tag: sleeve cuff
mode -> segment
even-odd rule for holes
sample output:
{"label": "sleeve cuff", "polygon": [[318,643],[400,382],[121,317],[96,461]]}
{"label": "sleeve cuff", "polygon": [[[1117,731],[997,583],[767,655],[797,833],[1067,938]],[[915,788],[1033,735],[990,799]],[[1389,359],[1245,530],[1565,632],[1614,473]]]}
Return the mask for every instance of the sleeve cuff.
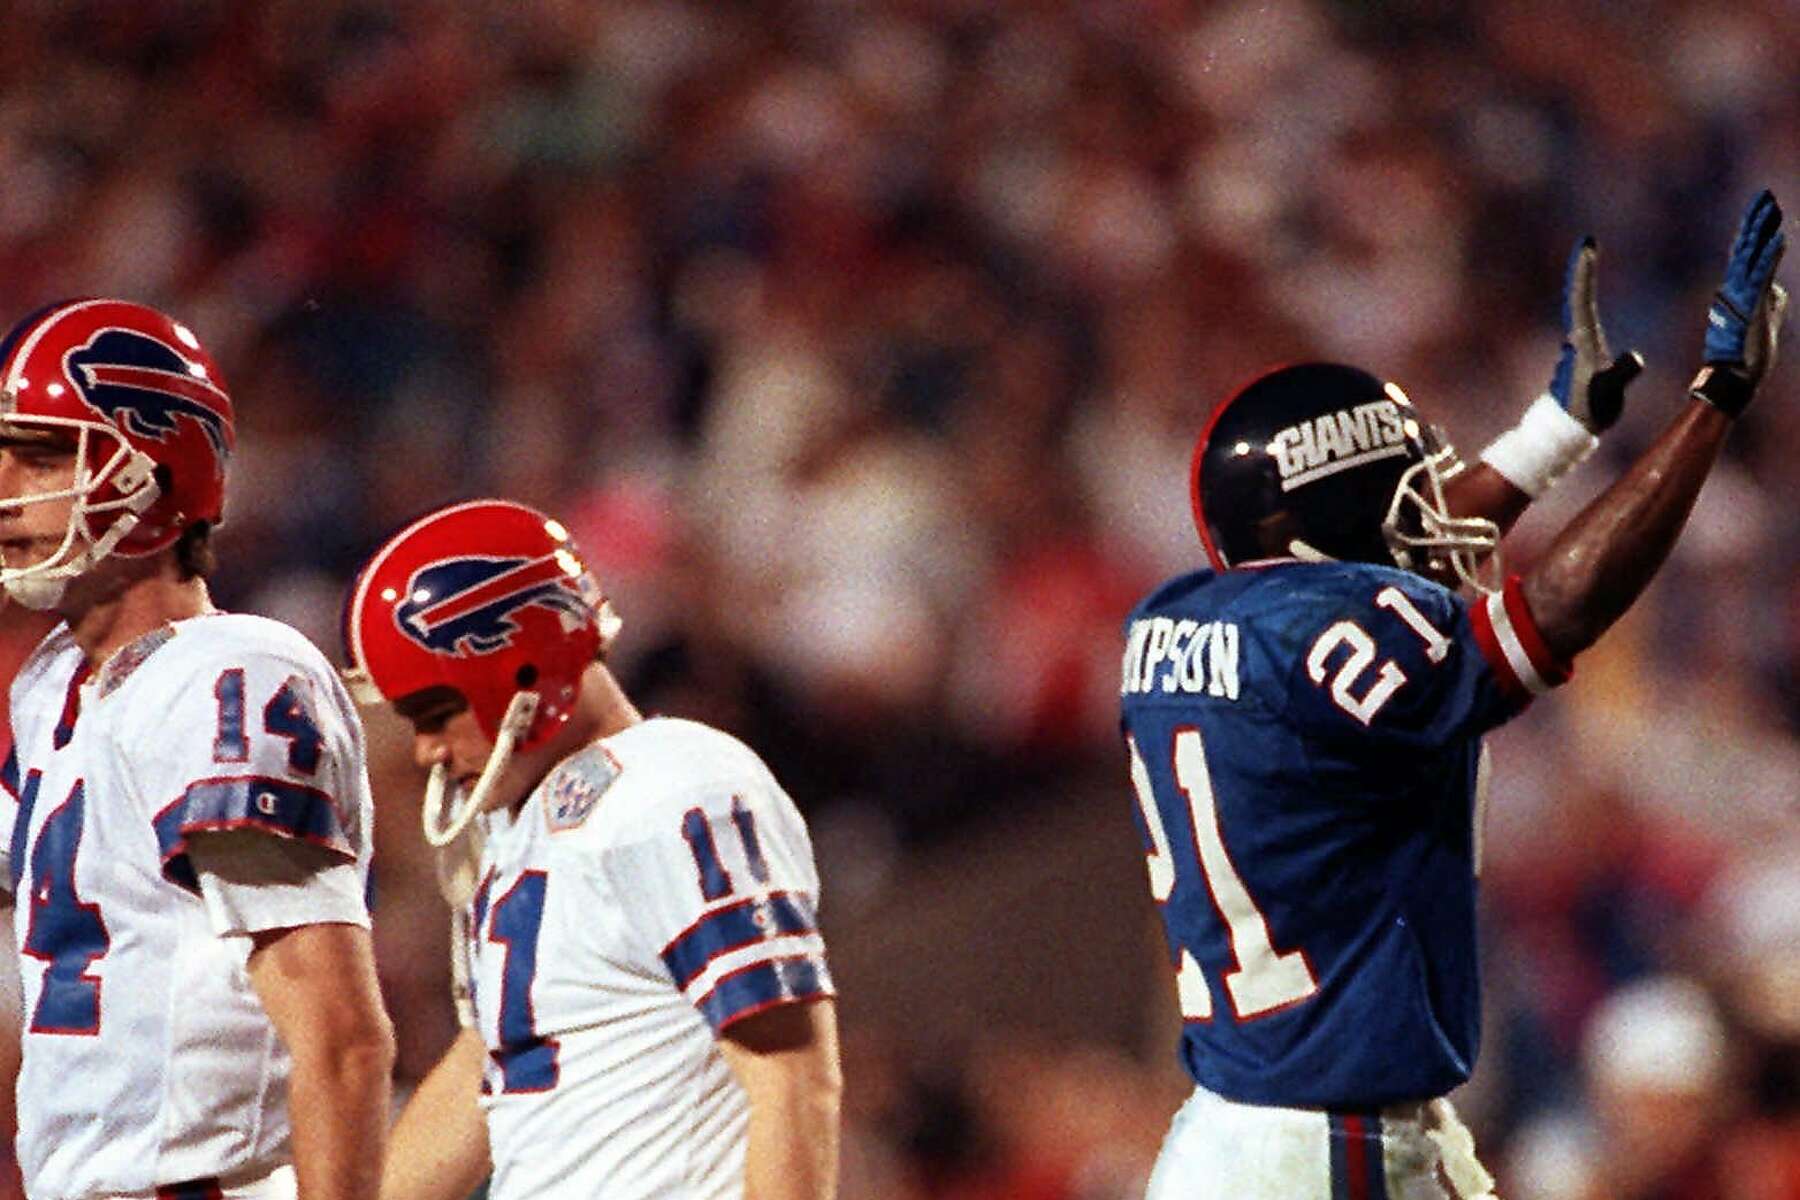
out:
{"label": "sleeve cuff", "polygon": [[339,863],[321,868],[303,883],[253,884],[228,879],[200,867],[197,871],[197,882],[214,933],[219,936],[247,936],[266,931],[322,924],[344,924],[370,929],[371,921],[357,869],[349,863]]}
{"label": "sleeve cuff", "polygon": [[753,1014],[778,1005],[835,994],[810,898],[798,893],[774,892],[729,904],[706,913],[665,946],[660,956],[677,986],[716,1031]]}
{"label": "sleeve cuff", "polygon": [[332,798],[323,791],[282,780],[252,776],[201,780],[191,784],[187,791],[154,818],[154,829],[160,847],[165,878],[190,891],[198,891],[194,868],[188,857],[189,837],[196,833],[247,829],[275,837],[309,843],[345,862],[354,862],[356,855],[344,831]]}
{"label": "sleeve cuff", "polygon": [[697,1003],[699,1011],[717,1033],[740,1021],[781,1005],[831,997],[836,994],[823,958],[808,956],[795,956],[756,963],[721,978],[717,986]]}
{"label": "sleeve cuff", "polygon": [[1573,665],[1554,656],[1539,632],[1523,595],[1520,578],[1516,575],[1509,577],[1501,591],[1484,597],[1472,607],[1471,618],[1476,641],[1504,691],[1527,700],[1564,683],[1573,674]]}

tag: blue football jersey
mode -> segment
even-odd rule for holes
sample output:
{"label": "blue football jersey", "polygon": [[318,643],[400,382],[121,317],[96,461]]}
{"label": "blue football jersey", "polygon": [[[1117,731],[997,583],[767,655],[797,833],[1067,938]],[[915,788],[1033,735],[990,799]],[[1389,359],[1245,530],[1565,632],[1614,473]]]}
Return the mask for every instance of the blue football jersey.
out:
{"label": "blue football jersey", "polygon": [[1181,1058],[1197,1084],[1236,1101],[1284,1106],[1361,1109],[1442,1095],[1469,1077],[1480,1041],[1475,913],[1484,760],[1481,737],[1568,674],[1538,638],[1516,583],[1473,604],[1415,574],[1365,563],[1281,563],[1179,576],[1152,593],[1127,619],[1122,679],[1122,719],[1154,898],[1162,909],[1185,1022]]}

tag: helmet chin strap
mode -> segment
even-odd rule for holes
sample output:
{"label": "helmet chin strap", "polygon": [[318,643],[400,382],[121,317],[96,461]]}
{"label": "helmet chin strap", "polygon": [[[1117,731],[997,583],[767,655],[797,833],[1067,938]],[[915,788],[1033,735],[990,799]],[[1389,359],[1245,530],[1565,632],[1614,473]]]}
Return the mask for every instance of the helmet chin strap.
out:
{"label": "helmet chin strap", "polygon": [[520,691],[514,695],[501,721],[492,750],[481,774],[456,811],[446,821],[444,813],[450,792],[448,763],[441,761],[434,765],[428,779],[421,813],[424,836],[428,844],[441,849],[453,843],[481,813],[497,806],[494,790],[516,748],[535,718],[540,700],[536,692]]}
{"label": "helmet chin strap", "polygon": [[[71,580],[89,570],[108,555],[118,543],[134,529],[140,518],[136,512],[126,512],[98,539],[56,566],[43,570],[27,567],[6,574],[0,583],[9,598],[26,608],[38,611],[48,611],[60,603]],[[150,493],[149,499],[154,502],[155,494]]]}
{"label": "helmet chin strap", "polygon": [[[119,499],[92,505],[87,498],[113,465],[90,474],[84,466],[69,494],[73,500],[61,544],[43,561],[18,568],[7,568],[0,562],[0,586],[10,599],[31,610],[47,611],[61,603],[69,581],[89,571],[112,552],[139,524],[142,516],[160,497],[162,490],[154,477],[154,463],[145,455],[121,442],[113,461],[123,460],[111,474],[112,483],[124,495]],[[119,512],[98,538],[91,538],[86,531],[90,514],[109,511]],[[82,427],[77,439],[77,460],[85,462],[90,431]],[[34,503],[56,496],[25,497],[21,503]]]}
{"label": "helmet chin strap", "polygon": [[45,611],[55,608],[61,601],[67,587],[69,576],[48,577],[39,575],[4,579],[4,590],[8,598],[26,608],[36,611]]}
{"label": "helmet chin strap", "polygon": [[462,908],[472,902],[479,885],[481,856],[486,841],[480,824],[470,824],[459,837],[446,846],[435,850],[437,883],[440,893],[454,911]]}

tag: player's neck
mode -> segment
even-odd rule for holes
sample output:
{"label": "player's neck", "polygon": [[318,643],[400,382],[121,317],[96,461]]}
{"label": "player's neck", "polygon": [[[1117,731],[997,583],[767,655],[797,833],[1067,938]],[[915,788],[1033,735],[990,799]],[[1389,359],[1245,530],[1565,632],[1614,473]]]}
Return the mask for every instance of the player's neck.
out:
{"label": "player's neck", "polygon": [[90,666],[98,669],[116,651],[162,625],[214,611],[204,579],[178,579],[165,572],[155,571],[111,580],[87,577],[74,582],[60,611]]}
{"label": "player's neck", "polygon": [[596,663],[583,674],[582,693],[576,717],[586,728],[581,744],[613,735],[644,720],[642,714],[631,702],[604,663]]}
{"label": "player's neck", "polygon": [[561,762],[599,739],[606,738],[642,721],[642,715],[630,701],[604,664],[596,661],[583,673],[576,706],[569,719],[545,745],[518,758],[521,774],[535,782],[523,788],[508,806],[516,813],[528,798],[535,786]]}

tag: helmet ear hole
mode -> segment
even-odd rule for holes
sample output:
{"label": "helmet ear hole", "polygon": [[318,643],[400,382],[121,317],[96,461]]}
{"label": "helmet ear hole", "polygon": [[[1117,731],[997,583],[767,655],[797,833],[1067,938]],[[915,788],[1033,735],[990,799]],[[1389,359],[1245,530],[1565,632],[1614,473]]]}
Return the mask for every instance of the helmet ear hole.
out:
{"label": "helmet ear hole", "polygon": [[536,666],[532,664],[526,664],[519,667],[515,674],[515,683],[519,689],[529,689],[535,685],[539,677],[539,672]]}

